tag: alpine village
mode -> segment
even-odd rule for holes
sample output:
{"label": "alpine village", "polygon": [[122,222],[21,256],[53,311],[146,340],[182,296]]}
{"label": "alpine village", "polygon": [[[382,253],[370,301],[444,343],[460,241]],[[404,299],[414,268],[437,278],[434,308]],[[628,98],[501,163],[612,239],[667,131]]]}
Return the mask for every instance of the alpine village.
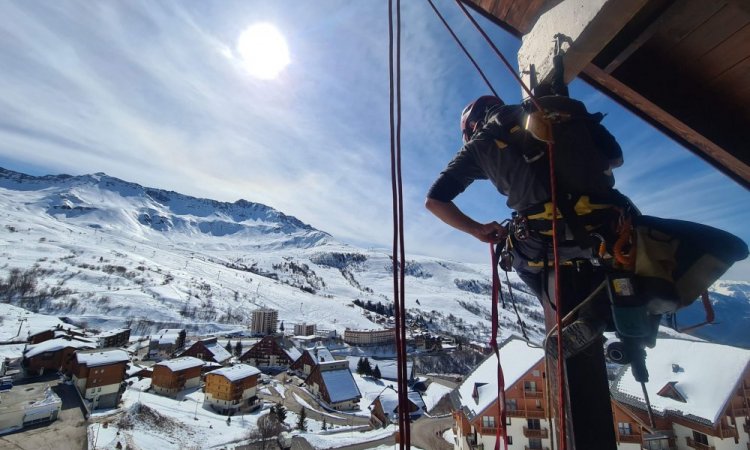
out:
{"label": "alpine village", "polygon": [[[653,341],[640,347],[643,357],[623,355],[631,341],[619,323],[558,372],[558,354],[545,349],[552,329],[546,308],[515,270],[495,272],[490,264],[411,252],[406,254],[337,237],[280,210],[250,200],[220,201],[142,184],[98,171],[38,172],[35,159],[21,151],[15,159],[1,155],[0,184],[0,449],[283,449],[574,450],[750,450],[750,279],[724,277],[733,260],[709,279],[704,296],[655,321]],[[511,59],[520,81],[531,88],[584,82],[675,143],[681,152],[697,156],[710,172],[743,191],[745,202],[734,207],[747,217],[750,158],[741,131],[750,128],[750,4],[743,0],[471,0],[439,1],[402,2],[401,32],[408,38],[427,22],[439,28],[442,10],[472,39],[483,39],[471,26],[477,19],[493,36],[502,35],[518,49]],[[13,26],[35,15],[76,27],[75,10],[108,6],[65,0],[48,10],[39,2],[8,1],[0,47],[15,45]],[[147,30],[161,2],[132,2],[125,20]],[[334,10],[356,23],[369,21],[354,3],[337,2]],[[0,133],[43,135],[0,120]],[[445,48],[464,64],[459,46],[447,39]],[[74,49],[55,64],[77,64]],[[393,14],[394,1],[371,1]],[[51,143],[66,139],[50,133],[39,138]],[[278,2],[289,12],[301,6],[295,2]],[[251,2],[259,11],[275,2]],[[5,112],[14,109],[0,90]],[[217,14],[206,2],[200,14]],[[378,27],[387,43],[386,19]],[[564,425],[557,418],[567,402]],[[514,95],[527,96],[518,82]],[[0,140],[1,147],[24,141]],[[48,32],[29,26],[26,33]]]}

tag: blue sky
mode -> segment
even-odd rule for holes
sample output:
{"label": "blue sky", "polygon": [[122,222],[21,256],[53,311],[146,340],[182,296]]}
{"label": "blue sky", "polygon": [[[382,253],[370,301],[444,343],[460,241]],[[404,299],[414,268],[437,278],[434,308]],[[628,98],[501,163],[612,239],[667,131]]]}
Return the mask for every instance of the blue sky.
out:
{"label": "blue sky", "polygon": [[[135,1],[84,1],[32,2],[0,1],[0,151],[0,166],[33,174],[101,172],[141,184],[229,202],[241,198],[267,204],[351,243],[371,248],[391,246],[391,205],[388,112],[388,46],[387,1]],[[444,225],[423,209],[424,193],[461,144],[457,118],[467,102],[488,92],[486,86],[425,2],[404,2],[402,39],[403,163],[407,252],[475,262],[488,261],[487,246]],[[725,229],[750,241],[749,192],[582,82],[572,83],[572,95],[585,101],[590,110],[608,113],[604,123],[622,144],[627,164],[616,172],[618,186],[647,214],[702,222]],[[274,80],[257,80],[247,72],[236,48],[237,38],[248,26],[261,22],[273,23],[287,39],[292,63]],[[450,0],[436,2],[507,102],[516,102],[522,97],[519,87]],[[475,183],[456,202],[479,221],[501,220],[509,215],[503,199],[488,182]],[[480,19],[502,51],[513,61],[520,42]],[[742,262],[726,278],[750,280],[750,263]]]}

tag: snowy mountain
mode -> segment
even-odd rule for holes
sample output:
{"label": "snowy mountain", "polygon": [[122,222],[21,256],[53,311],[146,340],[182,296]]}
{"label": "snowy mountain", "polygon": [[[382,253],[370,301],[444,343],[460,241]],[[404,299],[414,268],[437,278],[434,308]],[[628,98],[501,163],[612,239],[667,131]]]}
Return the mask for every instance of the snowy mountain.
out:
{"label": "snowy mountain", "polygon": [[[390,318],[385,313],[392,300],[392,262],[388,252],[354,247],[336,241],[332,236],[270,207],[242,200],[230,204],[142,186],[102,174],[75,176],[30,176],[0,168],[0,216],[4,225],[0,230],[0,294],[2,301],[37,312],[65,318],[76,324],[105,329],[130,326],[136,335],[179,325],[201,333],[246,329],[252,311],[262,306],[275,308],[288,328],[298,322],[315,323],[319,328],[343,332],[345,328],[367,329],[387,327]],[[415,326],[486,343],[490,332],[490,267],[412,255],[406,261],[406,298],[410,320]],[[712,295],[719,325],[699,329],[695,334],[722,342],[750,346],[746,331],[750,317],[750,283],[722,281],[716,284]],[[511,273],[513,294],[532,340],[542,340],[542,312],[537,300],[525,292],[525,286]],[[501,313],[502,339],[521,331],[510,304]],[[699,302],[678,316],[681,327],[701,321]]]}
{"label": "snowy mountain", "polygon": [[[387,252],[361,249],[337,242],[332,236],[267,206],[242,200],[226,203],[141,186],[101,174],[78,176],[30,176],[0,168],[0,216],[4,225],[0,230],[0,290],[26,283],[29,289],[1,292],[11,304],[51,315],[62,316],[75,323],[106,329],[130,325],[136,334],[147,334],[159,328],[182,326],[204,333],[245,329],[253,310],[263,306],[279,309],[279,319],[289,328],[297,322],[317,323],[318,328],[343,332],[346,327],[361,329],[383,328],[390,318],[380,313],[392,302],[392,260]],[[407,261],[407,306],[413,321],[425,327],[483,342],[488,341],[490,309],[489,267],[411,255]],[[515,297],[535,339],[541,339],[541,310],[537,301],[523,291],[523,285],[511,274]],[[502,325],[504,335],[520,332],[514,313],[503,310]]]}

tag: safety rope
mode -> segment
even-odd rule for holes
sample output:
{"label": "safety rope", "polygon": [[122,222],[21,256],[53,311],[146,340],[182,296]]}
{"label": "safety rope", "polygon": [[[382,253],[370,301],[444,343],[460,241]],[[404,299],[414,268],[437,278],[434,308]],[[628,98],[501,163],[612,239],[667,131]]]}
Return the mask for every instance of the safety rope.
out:
{"label": "safety rope", "polygon": [[[553,252],[555,280],[555,290],[554,299],[556,307],[556,324],[559,330],[557,344],[558,362],[557,366],[558,396],[558,409],[560,450],[565,450],[567,439],[565,413],[565,385],[562,330],[562,319],[560,291],[560,261],[558,249],[557,196],[554,157],[554,143],[549,141],[547,145],[548,151],[550,176],[552,215]],[[487,34],[459,0],[455,0],[457,5],[480,33],[518,82],[538,111],[544,111],[538,101],[510,63],[495,45]]]}
{"label": "safety rope", "polygon": [[464,53],[472,63],[488,87],[495,97],[500,97],[497,93],[488,79],[476,61],[469,52],[444,18],[434,4],[432,0],[427,0],[432,8],[433,10],[442,22],[448,31]]}
{"label": "safety rope", "polygon": [[499,422],[496,427],[496,436],[494,449],[499,450],[499,444],[501,437],[504,444],[504,450],[508,450],[506,422],[505,391],[505,387],[504,376],[500,359],[499,349],[497,341],[498,337],[499,321],[499,313],[498,309],[499,297],[502,288],[497,268],[498,266],[495,253],[494,245],[490,242],[490,252],[492,264],[492,291],[491,324],[492,330],[491,335],[490,346],[497,359],[497,389],[498,387],[497,399]]}
{"label": "safety rope", "polygon": [[405,324],[405,297],[404,293],[405,281],[405,265],[402,182],[401,169],[401,112],[400,77],[400,0],[396,0],[396,22],[395,53],[394,43],[393,0],[389,0],[388,6],[389,36],[389,64],[391,175],[393,203],[393,256],[394,312],[396,326],[395,335],[397,355],[397,377],[398,393],[399,449],[404,450],[410,448],[410,427],[408,402],[407,367]]}

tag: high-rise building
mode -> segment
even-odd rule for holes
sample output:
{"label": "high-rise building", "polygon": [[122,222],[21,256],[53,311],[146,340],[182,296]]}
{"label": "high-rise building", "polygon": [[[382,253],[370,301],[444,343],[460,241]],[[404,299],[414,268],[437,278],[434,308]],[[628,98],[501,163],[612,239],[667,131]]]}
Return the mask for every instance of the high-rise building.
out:
{"label": "high-rise building", "polygon": [[276,310],[265,308],[256,310],[252,312],[251,332],[254,334],[264,334],[264,335],[276,333],[277,329],[278,315],[278,311]]}

